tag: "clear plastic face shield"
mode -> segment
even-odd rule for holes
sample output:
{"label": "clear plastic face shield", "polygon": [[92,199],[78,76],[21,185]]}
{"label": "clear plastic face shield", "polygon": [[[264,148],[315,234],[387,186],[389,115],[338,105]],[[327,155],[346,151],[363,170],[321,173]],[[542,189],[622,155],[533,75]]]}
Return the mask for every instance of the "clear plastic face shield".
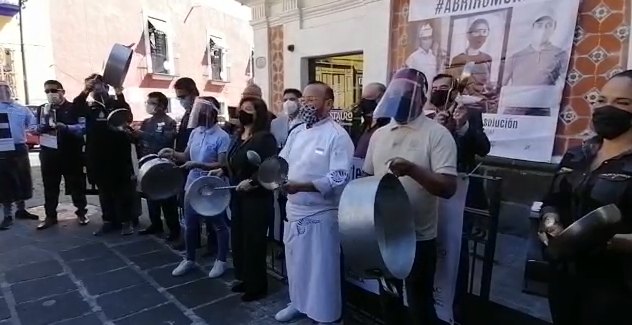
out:
{"label": "clear plastic face shield", "polygon": [[10,87],[9,86],[6,82],[0,82],[0,103],[12,103],[13,101],[13,94]]}
{"label": "clear plastic face shield", "polygon": [[417,70],[409,68],[404,68],[395,73],[384,94],[373,113],[373,119],[386,118],[392,118],[399,124],[406,124],[415,120],[422,114],[424,106],[427,100],[426,96],[428,85],[425,75],[421,72]]}
{"label": "clear plastic face shield", "polygon": [[211,127],[217,123],[217,117],[219,113],[219,108],[209,100],[197,96],[193,103],[189,120],[187,127],[191,129],[198,127],[203,127],[207,128]]}

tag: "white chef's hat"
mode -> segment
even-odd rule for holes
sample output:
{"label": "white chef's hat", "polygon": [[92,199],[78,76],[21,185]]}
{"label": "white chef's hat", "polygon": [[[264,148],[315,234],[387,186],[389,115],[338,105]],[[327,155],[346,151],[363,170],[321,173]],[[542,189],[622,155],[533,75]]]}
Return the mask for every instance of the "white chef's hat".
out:
{"label": "white chef's hat", "polygon": [[419,37],[431,37],[433,33],[433,30],[431,25],[427,23],[424,23],[419,30],[418,38]]}

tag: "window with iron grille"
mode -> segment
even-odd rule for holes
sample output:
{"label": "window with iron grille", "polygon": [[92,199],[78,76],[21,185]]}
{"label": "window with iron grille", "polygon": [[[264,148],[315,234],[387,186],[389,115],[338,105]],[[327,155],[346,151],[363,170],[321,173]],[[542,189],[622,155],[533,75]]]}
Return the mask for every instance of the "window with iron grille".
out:
{"label": "window with iron grille", "polygon": [[147,23],[147,33],[149,40],[149,54],[151,58],[153,72],[161,74],[172,74],[170,62],[168,43],[169,39],[166,31],[159,28],[155,22],[151,22],[155,19],[150,19]]}
{"label": "window with iron grille", "polygon": [[209,36],[207,46],[208,59],[209,77],[211,81],[229,82],[230,74],[230,65],[227,56],[227,49],[224,44],[222,39],[214,36]]}

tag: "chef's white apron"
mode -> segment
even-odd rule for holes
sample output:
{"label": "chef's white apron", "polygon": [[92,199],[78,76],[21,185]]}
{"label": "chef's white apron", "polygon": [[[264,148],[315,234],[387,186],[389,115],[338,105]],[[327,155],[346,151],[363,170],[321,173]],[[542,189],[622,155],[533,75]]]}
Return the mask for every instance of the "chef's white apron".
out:
{"label": "chef's white apron", "polygon": [[293,307],[314,321],[324,323],[335,322],[340,318],[342,305],[341,293],[340,246],[340,238],[337,220],[337,210],[324,212],[297,220],[296,216],[287,218],[292,221],[285,223],[284,238],[290,300]]}
{"label": "chef's white apron", "polygon": [[463,226],[463,219],[465,204],[469,182],[468,176],[459,175],[457,179],[457,189],[455,194],[449,199],[441,199],[439,205],[439,218],[437,232],[437,247],[438,251],[434,285],[435,289],[434,295],[435,301],[435,307],[438,317],[449,324],[454,324],[453,307],[454,298],[456,290],[456,284],[459,266]]}

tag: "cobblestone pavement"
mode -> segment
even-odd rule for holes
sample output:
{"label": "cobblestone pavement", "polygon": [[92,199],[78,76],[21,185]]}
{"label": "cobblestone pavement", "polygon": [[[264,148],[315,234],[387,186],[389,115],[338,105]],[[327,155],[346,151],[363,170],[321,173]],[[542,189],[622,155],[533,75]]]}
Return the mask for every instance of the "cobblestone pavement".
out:
{"label": "cobblestone pavement", "polygon": [[[212,257],[201,258],[201,269],[187,276],[175,278],[169,274],[181,259],[178,253],[171,250],[160,239],[136,236],[123,237],[116,235],[95,238],[92,233],[99,224],[97,197],[89,197],[92,212],[96,214],[90,225],[81,228],[75,222],[69,197],[63,196],[60,217],[68,216],[56,228],[40,231],[35,231],[36,221],[18,221],[11,230],[0,233],[0,324],[27,325],[192,325],[254,325],[275,324],[273,314],[287,304],[287,288],[275,279],[270,281],[270,295],[262,301],[246,304],[241,303],[237,294],[230,292],[229,287],[234,280],[230,269],[221,279],[209,279],[206,275],[212,264]],[[521,293],[521,284],[526,248],[525,239],[516,236],[501,234],[498,239],[491,296],[492,300],[524,313],[549,320],[548,307],[545,299]],[[36,154],[31,154],[35,195],[26,205],[37,212],[43,203],[42,183]],[[304,320],[294,324],[312,324]],[[504,214],[511,215],[513,211],[509,208]]]}
{"label": "cobblestone pavement", "polygon": [[[201,258],[201,269],[182,277],[172,277],[171,272],[181,259],[179,253],[171,250],[160,239],[133,235],[125,237],[117,235],[95,237],[91,234],[99,225],[98,214],[87,227],[79,227],[72,215],[72,205],[62,204],[60,219],[58,227],[40,231],[35,230],[37,221],[18,221],[12,229],[0,233],[0,324],[27,325],[192,325],[247,325],[277,324],[273,317],[275,312],[287,304],[287,291],[284,285],[275,280],[270,280],[270,295],[262,301],[247,304],[241,303],[238,295],[228,289],[234,279],[230,269],[219,279],[209,279],[206,275],[212,266],[213,258]],[[35,207],[43,204],[41,179],[38,168],[33,167],[35,197],[27,202],[27,207]],[[96,198],[92,197],[89,203],[96,205]],[[304,320],[295,324],[312,324]],[[62,201],[68,203],[70,198],[64,197]],[[99,211],[94,206],[91,211]]]}

